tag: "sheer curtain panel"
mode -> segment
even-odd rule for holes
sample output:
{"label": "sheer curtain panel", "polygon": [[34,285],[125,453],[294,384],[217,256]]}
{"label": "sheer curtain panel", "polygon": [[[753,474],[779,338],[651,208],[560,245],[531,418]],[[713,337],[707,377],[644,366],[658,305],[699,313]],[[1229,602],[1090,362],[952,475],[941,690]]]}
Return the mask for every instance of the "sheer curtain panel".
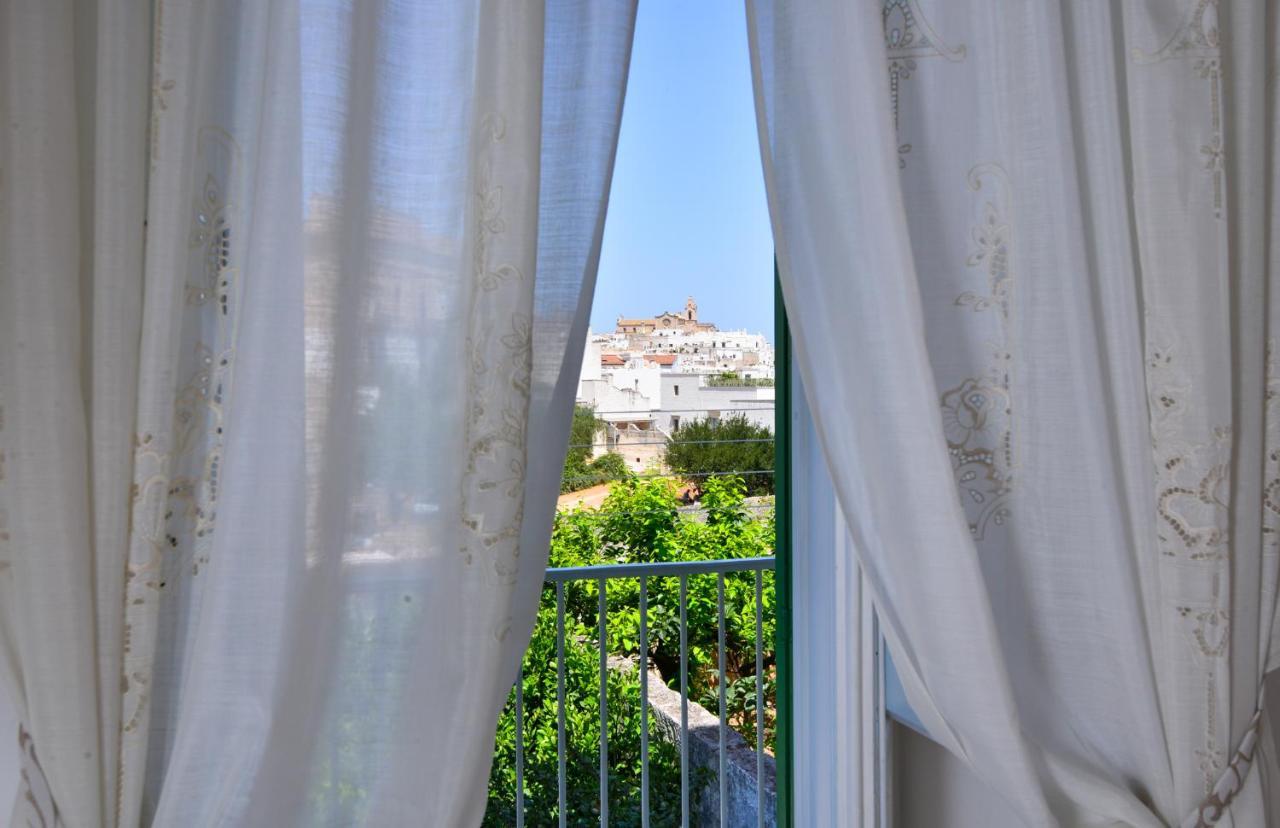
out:
{"label": "sheer curtain panel", "polygon": [[0,4],[0,539],[0,673],[19,716],[23,775],[12,823],[78,826],[200,825],[476,825],[483,814],[494,728],[531,630],[569,421],[604,217],[635,13],[633,2],[230,0],[17,0]]}
{"label": "sheer curtain panel", "polygon": [[1260,710],[1260,689],[1280,650],[1273,629],[1280,543],[1280,294],[1276,246],[1276,77],[1280,15],[1264,2],[999,3],[986,0],[748,0],[760,133],[781,277],[799,367],[835,489],[913,705],[934,737],[967,763],[1033,825],[1258,826],[1275,822],[1276,756]]}

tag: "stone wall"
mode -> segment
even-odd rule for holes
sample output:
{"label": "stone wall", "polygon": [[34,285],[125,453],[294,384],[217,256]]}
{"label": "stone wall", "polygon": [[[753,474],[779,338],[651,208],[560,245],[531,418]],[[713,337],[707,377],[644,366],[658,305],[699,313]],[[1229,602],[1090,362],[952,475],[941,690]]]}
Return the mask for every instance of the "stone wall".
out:
{"label": "stone wall", "polygon": [[[690,700],[688,707],[690,776],[691,782],[699,778],[706,780],[700,789],[691,790],[692,826],[719,826],[719,720],[717,715]],[[731,828],[754,828],[757,824],[756,754],[753,741],[749,742],[731,728],[726,728],[727,825]],[[648,676],[649,702],[655,716],[659,733],[654,735],[679,747],[681,703],[679,693],[668,688],[656,670],[650,670]],[[775,826],[775,759],[766,753],[763,763],[764,811],[763,826]]]}

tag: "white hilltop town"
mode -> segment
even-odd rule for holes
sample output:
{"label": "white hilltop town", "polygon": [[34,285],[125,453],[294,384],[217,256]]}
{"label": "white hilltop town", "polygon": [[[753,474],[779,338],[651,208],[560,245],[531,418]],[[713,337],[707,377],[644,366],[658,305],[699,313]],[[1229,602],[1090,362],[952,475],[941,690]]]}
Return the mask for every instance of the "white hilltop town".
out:
{"label": "white hilltop town", "polygon": [[633,472],[658,466],[665,442],[682,424],[698,419],[717,420],[739,412],[754,423],[774,429],[774,350],[763,335],[742,330],[728,331],[698,319],[697,302],[690,296],[682,312],[665,312],[653,318],[618,318],[614,332],[588,333],[577,394],[577,403],[593,407],[606,429],[592,455],[613,451],[622,455]]}

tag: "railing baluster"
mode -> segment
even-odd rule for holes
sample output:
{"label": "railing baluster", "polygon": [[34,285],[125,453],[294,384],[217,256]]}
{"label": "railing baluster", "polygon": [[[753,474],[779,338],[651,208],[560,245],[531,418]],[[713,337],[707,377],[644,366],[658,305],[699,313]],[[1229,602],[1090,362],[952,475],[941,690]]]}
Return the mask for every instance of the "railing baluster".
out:
{"label": "railing baluster", "polygon": [[764,735],[763,674],[762,639],[763,632],[762,621],[762,572],[758,570],[755,573],[755,652],[756,728],[756,756],[757,824],[758,828],[764,828],[764,796],[763,781]]}
{"label": "railing baluster", "polygon": [[717,585],[718,625],[718,684],[719,722],[718,763],[720,826],[727,826],[727,806],[726,745],[727,711],[726,698],[726,685],[727,679],[726,666],[725,579],[724,573],[719,573]]}
{"label": "railing baluster", "polygon": [[607,579],[598,579],[598,624],[600,679],[599,692],[600,740],[599,776],[600,794],[600,823],[603,828],[608,828],[609,803],[608,798],[608,749],[607,726],[607,610],[606,602],[607,596]]}
{"label": "railing baluster", "polygon": [[560,828],[567,828],[566,752],[565,676],[565,641],[564,620],[565,610],[564,583],[559,581],[556,585],[557,620],[557,733],[558,787],[558,807]]}
{"label": "railing baluster", "polygon": [[687,576],[681,573],[679,586],[680,602],[680,665],[681,711],[680,750],[681,760],[681,828],[688,828],[689,824],[688,713],[687,652]]}
{"label": "railing baluster", "polygon": [[647,577],[642,575],[639,580],[639,661],[641,708],[641,816],[642,828],[649,828],[649,780],[648,725],[648,645],[647,622]]}
{"label": "railing baluster", "polygon": [[[719,757],[720,812],[722,825],[727,819],[727,728],[728,724],[727,623],[725,604],[726,574],[747,571],[755,572],[756,670],[757,827],[764,826],[764,791],[759,783],[763,775],[765,735],[763,648],[763,570],[773,570],[773,557],[741,559],[624,564],[548,569],[546,581],[556,589],[557,749],[558,823],[563,828],[569,824],[567,734],[566,594],[565,583],[595,579],[598,587],[599,686],[599,802],[601,826],[609,824],[608,668],[608,579],[637,577],[640,583],[639,676],[641,684],[641,826],[647,828],[651,822],[648,670],[649,666],[648,579],[676,577],[679,582],[680,755],[681,827],[688,828],[691,820],[691,772],[689,738],[689,702],[688,579],[690,575],[716,574],[718,579]],[[522,828],[526,821],[523,676],[522,664],[516,690],[516,827]]]}
{"label": "railing baluster", "polygon": [[516,684],[515,708],[516,728],[515,740],[516,760],[516,828],[523,828],[525,815],[524,798],[524,756],[523,733],[523,665],[521,665]]}

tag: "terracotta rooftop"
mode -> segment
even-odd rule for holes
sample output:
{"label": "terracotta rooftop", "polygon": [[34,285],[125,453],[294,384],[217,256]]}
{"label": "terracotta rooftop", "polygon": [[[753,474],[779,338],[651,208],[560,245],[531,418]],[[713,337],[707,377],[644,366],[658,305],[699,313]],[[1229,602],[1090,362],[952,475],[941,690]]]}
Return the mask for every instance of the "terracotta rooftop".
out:
{"label": "terracotta rooftop", "polygon": [[646,362],[655,363],[655,364],[669,366],[674,365],[677,355],[673,354],[645,354],[644,358]]}
{"label": "terracotta rooftop", "polygon": [[614,366],[620,366],[625,365],[625,360],[618,354],[610,353],[606,353],[601,355],[601,365]]}

